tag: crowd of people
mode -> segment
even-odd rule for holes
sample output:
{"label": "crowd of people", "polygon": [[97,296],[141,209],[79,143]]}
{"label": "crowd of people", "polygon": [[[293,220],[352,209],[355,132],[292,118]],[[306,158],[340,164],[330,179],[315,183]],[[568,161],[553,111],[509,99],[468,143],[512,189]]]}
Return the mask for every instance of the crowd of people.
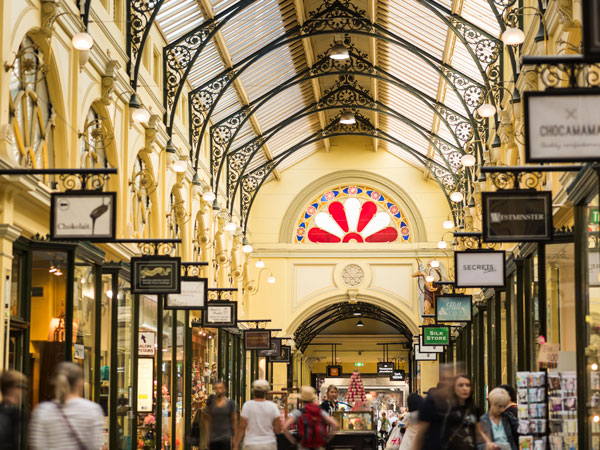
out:
{"label": "crowd of people", "polygon": [[[500,385],[488,393],[488,410],[484,415],[474,401],[473,390],[469,376],[463,374],[455,375],[442,370],[440,380],[436,388],[431,389],[424,398],[414,392],[407,397],[407,410],[400,423],[390,423],[383,412],[380,418],[380,445],[388,450],[518,450],[518,425],[515,389],[508,385]],[[203,408],[196,413],[190,435],[186,437],[186,444],[212,450],[238,450],[243,443],[244,450],[276,450],[281,447],[281,439],[286,439],[299,450],[322,449],[339,426],[332,416],[338,407],[336,386],[329,386],[323,401],[319,406],[315,389],[309,386],[301,387],[299,395],[300,407],[292,412],[282,424],[279,408],[266,398],[270,388],[267,380],[256,380],[251,385],[252,399],[244,403],[240,411],[235,402],[227,398],[226,385],[222,382],[214,383],[214,391]],[[104,448],[104,416],[101,406],[83,398],[83,372],[80,366],[69,362],[59,364],[53,377],[54,400],[41,403],[34,410],[28,425],[28,443],[30,449],[61,449],[98,450]],[[0,374],[0,391],[2,395],[0,406],[0,450],[25,448],[22,438],[25,420],[22,405],[26,396],[27,380],[20,372],[9,370]]]}

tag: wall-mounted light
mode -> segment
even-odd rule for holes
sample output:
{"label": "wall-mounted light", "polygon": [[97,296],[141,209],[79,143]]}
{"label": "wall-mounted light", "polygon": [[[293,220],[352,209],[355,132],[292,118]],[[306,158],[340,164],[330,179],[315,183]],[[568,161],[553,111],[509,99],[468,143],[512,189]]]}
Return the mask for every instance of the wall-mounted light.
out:
{"label": "wall-mounted light", "polygon": [[214,202],[215,199],[216,201],[216,196],[211,190],[204,192],[202,196],[202,199],[208,203],[210,203]]}
{"label": "wall-mounted light", "polygon": [[92,36],[86,32],[81,32],[75,34],[72,38],[72,44],[75,49],[81,51],[89,51],[93,47],[94,43]]}
{"label": "wall-mounted light", "polygon": [[187,164],[185,160],[179,159],[172,164],[171,167],[172,170],[177,173],[183,173],[187,171]]}
{"label": "wall-mounted light", "polygon": [[253,250],[253,248],[251,244],[247,241],[246,237],[244,237],[243,242],[242,251],[247,254],[251,253]]}
{"label": "wall-mounted light", "polygon": [[437,246],[439,249],[446,249],[447,247],[447,242],[443,240],[439,240],[441,241],[438,241]]}
{"label": "wall-mounted light", "polygon": [[139,123],[145,123],[150,119],[150,115],[149,111],[144,108],[141,103],[136,93],[133,93],[130,98],[129,102],[129,106],[132,111],[131,116],[133,121]]}
{"label": "wall-mounted light", "polygon": [[434,259],[435,260],[430,261],[430,266],[433,268],[438,268],[440,266],[440,262],[438,260]]}
{"label": "wall-mounted light", "polygon": [[476,163],[476,159],[474,155],[472,154],[466,154],[461,157],[461,164],[465,167],[473,167]]}
{"label": "wall-mounted light", "polygon": [[455,202],[456,203],[460,202],[463,200],[464,196],[461,191],[455,191],[451,193],[450,196],[451,201]]}
{"label": "wall-mounted light", "polygon": [[265,263],[260,258],[257,262],[256,260],[255,266],[256,268],[261,269],[265,267]]}
{"label": "wall-mounted light", "polygon": [[273,284],[276,282],[276,278],[272,275],[268,277],[267,280],[268,283]]}
{"label": "wall-mounted light", "polygon": [[454,228],[454,223],[453,221],[448,219],[449,220],[445,220],[442,225],[444,229],[445,229],[449,230]]}
{"label": "wall-mounted light", "polygon": [[230,221],[227,221],[224,227],[225,230],[229,232],[235,232],[237,229],[237,225],[232,220],[228,220]]}
{"label": "wall-mounted light", "polygon": [[506,45],[514,46],[519,45],[523,43],[525,39],[525,35],[523,31],[516,27],[509,27],[504,30],[501,36],[502,42]]}

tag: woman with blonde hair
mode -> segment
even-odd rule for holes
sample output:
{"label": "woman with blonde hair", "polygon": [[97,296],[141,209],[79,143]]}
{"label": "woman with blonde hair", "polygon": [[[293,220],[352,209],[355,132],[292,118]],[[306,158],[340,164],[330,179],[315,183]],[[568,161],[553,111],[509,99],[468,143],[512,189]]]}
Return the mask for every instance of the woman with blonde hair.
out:
{"label": "woman with blonde hair", "polygon": [[57,367],[53,376],[53,384],[55,397],[53,401],[40,403],[33,413],[30,428],[30,447],[35,450],[52,450],[65,449],[88,450],[100,450],[103,446],[103,437],[104,415],[100,406],[81,397],[83,390],[83,372],[80,366],[70,362],[62,362]]}

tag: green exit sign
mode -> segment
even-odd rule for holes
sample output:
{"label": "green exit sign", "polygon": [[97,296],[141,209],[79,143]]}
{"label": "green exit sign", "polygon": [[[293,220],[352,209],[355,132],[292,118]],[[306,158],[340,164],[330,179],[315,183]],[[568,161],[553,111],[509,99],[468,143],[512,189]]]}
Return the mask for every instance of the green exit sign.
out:
{"label": "green exit sign", "polygon": [[446,326],[424,326],[423,329],[423,346],[429,346],[450,345],[450,328]]}
{"label": "green exit sign", "polygon": [[355,362],[355,367],[362,367],[364,366],[364,362]]}

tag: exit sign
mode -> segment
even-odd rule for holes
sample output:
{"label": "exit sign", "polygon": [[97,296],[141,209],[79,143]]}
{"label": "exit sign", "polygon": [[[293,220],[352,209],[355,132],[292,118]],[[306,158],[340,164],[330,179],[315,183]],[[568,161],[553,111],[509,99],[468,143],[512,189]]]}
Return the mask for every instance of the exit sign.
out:
{"label": "exit sign", "polygon": [[364,362],[355,362],[355,367],[362,367],[364,366]]}
{"label": "exit sign", "polygon": [[422,331],[423,337],[423,346],[431,346],[450,345],[450,328],[446,326],[425,326]]}

